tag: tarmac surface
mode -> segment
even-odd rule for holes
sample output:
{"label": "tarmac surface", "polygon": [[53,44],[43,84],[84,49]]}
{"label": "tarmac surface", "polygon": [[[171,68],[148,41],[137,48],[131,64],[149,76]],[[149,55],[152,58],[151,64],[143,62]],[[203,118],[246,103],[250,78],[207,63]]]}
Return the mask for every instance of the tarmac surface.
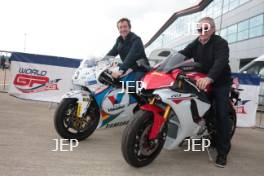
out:
{"label": "tarmac surface", "polygon": [[59,138],[53,126],[53,119],[54,109],[49,109],[49,103],[21,100],[11,96],[6,93],[0,93],[0,176],[47,176],[66,176],[71,175],[77,176],[81,175],[92,176],[108,175],[119,176],[139,176],[143,175],[160,176],[203,176],[219,176],[223,175],[234,176],[264,176],[264,129],[254,128],[238,128],[232,142],[232,149],[229,155],[227,167],[223,169],[215,167],[209,160],[206,152],[185,152],[182,150],[169,151],[163,150],[156,160],[150,165],[146,167],[138,169],[129,166],[124,160],[121,153],[121,138],[124,127],[119,127],[111,129],[106,129],[96,130],[94,134],[88,139],[80,142],[78,146],[71,151],[54,151],[56,143],[54,139]]}

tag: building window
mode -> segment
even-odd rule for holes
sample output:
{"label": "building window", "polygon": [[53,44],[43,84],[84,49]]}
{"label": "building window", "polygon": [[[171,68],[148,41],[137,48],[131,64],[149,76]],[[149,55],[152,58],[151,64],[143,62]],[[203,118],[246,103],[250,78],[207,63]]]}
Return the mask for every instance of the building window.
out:
{"label": "building window", "polygon": [[211,3],[215,2],[214,3],[213,11],[214,13],[213,17],[216,18],[221,15],[222,1],[223,0],[215,0]]}
{"label": "building window", "polygon": [[240,0],[240,4],[243,4],[249,1],[250,0]]}
{"label": "building window", "polygon": [[229,5],[229,11],[233,10],[234,9],[238,6],[239,6],[239,0],[230,0]]}
{"label": "building window", "polygon": [[210,17],[214,16],[213,15],[213,3],[210,3],[208,6],[206,11],[207,11],[206,15]]}
{"label": "building window", "polygon": [[262,14],[257,16],[256,16],[233,25],[228,27],[221,30],[220,35],[224,38],[230,43],[232,43],[238,41],[244,40],[256,37],[263,36],[264,34],[264,14]]}
{"label": "building window", "polygon": [[237,40],[237,24],[233,25],[229,27],[228,26],[227,33],[227,39],[229,43],[236,42]]}
{"label": "building window", "polygon": [[232,10],[236,8],[240,5],[245,3],[249,1],[250,0],[222,0],[224,1],[223,8],[223,13],[225,13]]}
{"label": "building window", "polygon": [[220,33],[221,36],[225,39],[227,39],[227,29],[222,29]]}
{"label": "building window", "polygon": [[[223,12],[223,14],[230,11],[247,2],[251,0],[214,0],[202,11],[184,16],[177,18],[170,27],[169,27],[147,48],[154,48],[152,49],[163,47],[169,47],[174,45],[174,41],[178,38],[188,34],[188,23],[196,22],[201,18],[206,16],[210,16],[214,18],[219,17]],[[244,40],[249,39],[253,37],[264,36],[264,25],[263,14],[257,16],[225,28],[218,31],[222,37],[226,39],[230,43]],[[182,49],[186,44],[187,43],[180,44],[175,47],[177,49]]]}
{"label": "building window", "polygon": [[224,0],[223,4],[224,2],[223,7],[223,13],[224,13],[228,12],[229,6],[229,0]]}
{"label": "building window", "polygon": [[249,20],[248,20],[238,23],[238,34],[237,39],[238,41],[248,39],[249,27]]}
{"label": "building window", "polygon": [[261,15],[259,15],[255,17],[251,18],[249,24],[250,22],[250,29],[249,34],[250,38],[259,36],[263,35],[263,14]]}

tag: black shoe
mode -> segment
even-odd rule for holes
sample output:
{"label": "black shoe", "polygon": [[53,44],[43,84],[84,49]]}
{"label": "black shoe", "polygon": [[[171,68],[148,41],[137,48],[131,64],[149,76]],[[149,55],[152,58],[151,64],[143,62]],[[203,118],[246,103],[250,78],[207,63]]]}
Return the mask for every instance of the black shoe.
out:
{"label": "black shoe", "polygon": [[217,158],[215,164],[217,167],[224,168],[226,166],[227,160],[227,155],[219,154],[218,153]]}

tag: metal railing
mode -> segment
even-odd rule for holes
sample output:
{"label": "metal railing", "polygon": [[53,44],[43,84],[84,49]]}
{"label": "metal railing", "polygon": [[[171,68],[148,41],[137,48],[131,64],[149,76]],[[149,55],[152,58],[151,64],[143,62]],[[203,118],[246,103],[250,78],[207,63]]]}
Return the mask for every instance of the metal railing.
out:
{"label": "metal railing", "polygon": [[264,98],[263,91],[262,89],[264,88],[262,84],[261,88],[262,88],[260,92],[259,98],[259,102],[257,110],[257,115],[256,113],[257,119],[256,117],[257,122],[256,123],[256,127],[260,128],[264,128],[264,125],[262,125],[262,121],[264,121],[263,119],[264,111]]}
{"label": "metal railing", "polygon": [[10,86],[11,78],[11,73],[9,69],[3,68],[5,69],[1,68],[0,71],[0,91],[3,92],[8,92]]}
{"label": "metal railing", "polygon": [[0,50],[0,92],[8,92],[10,86],[11,80],[11,74],[10,70],[11,62],[10,58],[11,56],[11,52]]}

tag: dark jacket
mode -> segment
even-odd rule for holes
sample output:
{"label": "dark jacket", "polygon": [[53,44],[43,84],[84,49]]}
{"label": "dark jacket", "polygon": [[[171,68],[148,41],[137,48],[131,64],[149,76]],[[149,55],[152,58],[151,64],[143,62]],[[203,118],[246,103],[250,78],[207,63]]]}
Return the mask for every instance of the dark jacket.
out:
{"label": "dark jacket", "polygon": [[202,65],[202,69],[204,73],[208,74],[209,78],[213,79],[214,83],[215,86],[228,85],[230,85],[232,81],[231,80],[231,70],[229,64],[229,49],[227,41],[217,35],[212,35],[209,41],[204,45],[199,42],[198,38],[196,39],[185,48],[178,52],[189,58],[192,58],[196,61],[194,62],[198,62]]}
{"label": "dark jacket", "polygon": [[111,50],[109,51],[107,55],[112,56],[116,56],[119,54],[120,57],[123,63],[119,65],[120,69],[120,70],[127,71],[127,69],[131,68],[134,71],[144,71],[144,69],[137,66],[136,61],[139,59],[145,59],[147,64],[149,64],[145,53],[143,44],[140,37],[139,37],[135,34],[132,32],[130,32],[125,40],[120,36],[117,39],[115,44]]}

